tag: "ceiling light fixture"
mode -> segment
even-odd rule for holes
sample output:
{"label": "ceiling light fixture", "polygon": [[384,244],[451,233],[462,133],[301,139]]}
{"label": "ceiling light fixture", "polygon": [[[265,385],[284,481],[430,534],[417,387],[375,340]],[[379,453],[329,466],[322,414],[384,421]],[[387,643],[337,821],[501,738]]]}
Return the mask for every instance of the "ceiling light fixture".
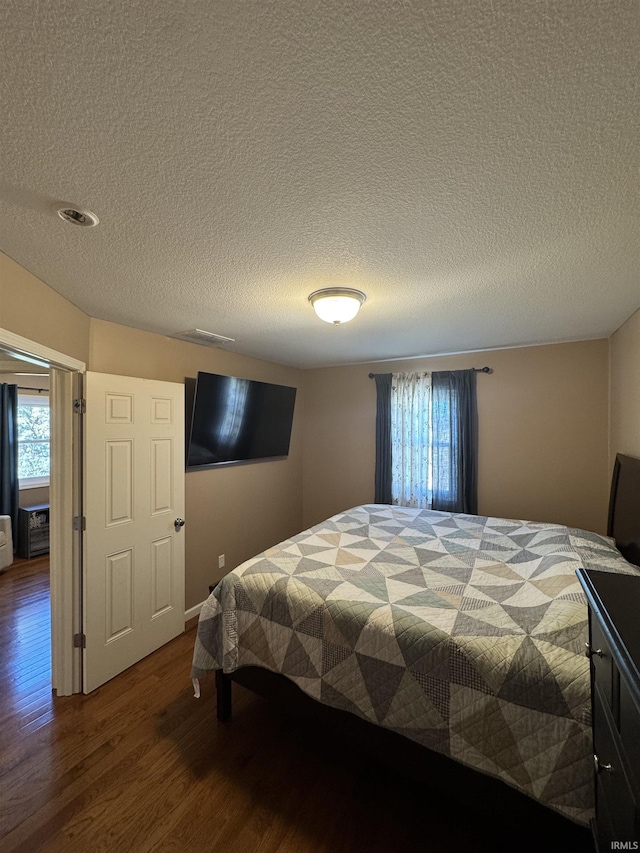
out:
{"label": "ceiling light fixture", "polygon": [[338,287],[321,289],[313,292],[308,297],[318,317],[326,322],[337,325],[347,322],[353,319],[366,299],[366,295],[362,292],[355,289]]}
{"label": "ceiling light fixture", "polygon": [[99,223],[99,219],[93,212],[86,210],[82,210],[66,204],[60,205],[60,203],[53,205],[53,210],[57,213],[60,218],[69,223],[85,227],[91,227],[95,226]]}

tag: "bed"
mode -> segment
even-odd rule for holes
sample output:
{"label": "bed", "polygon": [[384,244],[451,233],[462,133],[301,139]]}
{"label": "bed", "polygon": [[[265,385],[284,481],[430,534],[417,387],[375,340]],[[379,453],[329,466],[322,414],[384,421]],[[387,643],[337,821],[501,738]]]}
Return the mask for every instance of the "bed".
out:
{"label": "bed", "polygon": [[[640,570],[623,559],[611,538],[554,524],[447,513],[384,505],[363,505],[338,514],[251,559],[227,575],[213,590],[200,615],[191,677],[217,673],[219,718],[229,715],[230,674],[257,667],[285,677],[317,702],[349,713],[501,781],[579,823],[587,824],[593,815],[589,667],[585,652],[588,606],[574,571],[581,566],[604,571],[640,574]],[[627,479],[614,476],[614,487]]]}

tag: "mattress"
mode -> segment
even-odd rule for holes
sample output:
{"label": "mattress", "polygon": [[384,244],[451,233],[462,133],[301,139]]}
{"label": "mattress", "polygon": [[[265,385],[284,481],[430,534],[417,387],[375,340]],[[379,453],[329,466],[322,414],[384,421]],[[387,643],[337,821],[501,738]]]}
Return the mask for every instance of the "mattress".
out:
{"label": "mattress", "polygon": [[579,567],[634,574],[640,571],[622,558],[611,540],[593,533],[557,525],[369,504],[342,512],[240,565],[217,585],[201,611],[191,676],[197,678],[221,668],[228,674],[243,666],[256,665],[284,675],[317,701],[355,714],[501,780],[582,824],[593,816],[589,664],[584,648],[588,637],[586,601],[574,571]]}

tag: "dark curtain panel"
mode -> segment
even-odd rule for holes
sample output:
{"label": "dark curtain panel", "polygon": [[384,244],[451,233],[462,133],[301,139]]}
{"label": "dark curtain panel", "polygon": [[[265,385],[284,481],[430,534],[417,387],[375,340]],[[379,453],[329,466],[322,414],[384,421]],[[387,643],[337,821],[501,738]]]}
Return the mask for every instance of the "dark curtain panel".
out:
{"label": "dark curtain panel", "polygon": [[432,432],[433,486],[432,509],[444,511],[477,514],[477,448],[478,440],[476,382],[476,375],[473,370],[433,372],[432,377]]}
{"label": "dark curtain panel", "polygon": [[11,515],[14,552],[17,542],[19,484],[18,479],[18,443],[17,439],[18,423],[17,411],[18,407],[18,387],[1,382],[0,387],[0,515]]}
{"label": "dark curtain panel", "polygon": [[388,374],[376,374],[375,378],[377,394],[376,423],[376,455],[375,478],[375,494],[374,503],[391,504],[392,500],[391,489],[391,398],[392,374]]}

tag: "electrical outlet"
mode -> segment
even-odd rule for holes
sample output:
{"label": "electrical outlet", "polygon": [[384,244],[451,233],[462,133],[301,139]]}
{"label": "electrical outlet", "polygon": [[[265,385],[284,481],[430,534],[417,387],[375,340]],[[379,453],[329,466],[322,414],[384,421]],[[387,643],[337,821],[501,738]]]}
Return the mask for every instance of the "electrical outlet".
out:
{"label": "electrical outlet", "polygon": [[225,564],[225,555],[223,554],[218,556],[218,564],[219,568],[224,568]]}

